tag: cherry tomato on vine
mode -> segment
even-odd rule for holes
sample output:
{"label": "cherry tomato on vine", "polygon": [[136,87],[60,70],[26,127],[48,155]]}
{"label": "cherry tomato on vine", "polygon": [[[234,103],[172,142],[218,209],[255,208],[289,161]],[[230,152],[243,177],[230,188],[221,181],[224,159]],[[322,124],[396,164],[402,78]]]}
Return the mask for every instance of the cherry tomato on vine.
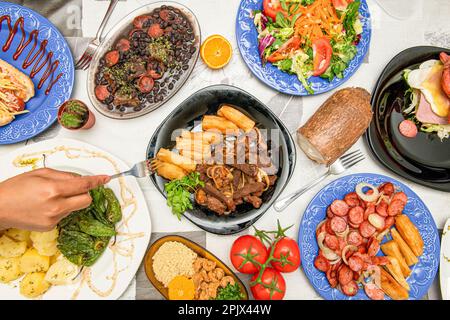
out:
{"label": "cherry tomato on vine", "polygon": [[230,259],[234,267],[240,272],[246,274],[252,274],[256,273],[260,268],[251,261],[258,261],[261,265],[266,261],[268,257],[268,253],[267,249],[260,239],[254,236],[250,235],[245,235],[240,237],[235,240],[230,251]]}
{"label": "cherry tomato on vine", "polygon": [[278,241],[276,242],[273,253],[273,257],[281,261],[273,261],[272,266],[277,270],[283,273],[287,273],[292,272],[298,269],[300,265],[300,253],[298,245],[295,240],[287,237],[283,237]]}
{"label": "cherry tomato on vine", "polygon": [[[251,290],[253,297],[257,300],[282,300],[285,294],[286,288],[286,284],[284,279],[280,272],[272,268],[269,267],[264,270],[260,279],[261,283],[258,283],[251,286]],[[252,277],[251,282],[257,281],[258,274],[256,274]]]}

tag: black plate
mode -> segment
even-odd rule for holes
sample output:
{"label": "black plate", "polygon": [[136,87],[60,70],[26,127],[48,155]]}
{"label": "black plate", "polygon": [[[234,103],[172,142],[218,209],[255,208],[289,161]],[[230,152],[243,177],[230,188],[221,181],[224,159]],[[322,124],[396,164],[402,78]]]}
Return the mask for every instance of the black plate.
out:
{"label": "black plate", "polygon": [[[288,130],[282,123],[264,104],[248,93],[236,87],[225,85],[214,85],[200,90],[185,100],[168,116],[158,128],[151,139],[147,151],[147,158],[152,159],[160,148],[173,148],[175,144],[175,137],[179,135],[181,129],[191,130],[200,123],[203,114],[215,114],[221,104],[231,104],[255,121],[258,128],[267,130],[267,143],[274,163],[278,163],[278,179],[275,185],[267,190],[262,196],[263,204],[258,210],[247,204],[239,205],[236,212],[227,216],[219,216],[206,208],[198,205],[193,201],[193,209],[186,212],[184,216],[199,227],[211,233],[226,235],[239,232],[247,228],[257,221],[270,207],[286,186],[294,170],[296,159],[296,151],[293,139]],[[164,185],[168,181],[155,174],[150,179],[165,198]],[[276,138],[270,139],[275,132],[281,132]]]}
{"label": "black plate", "polygon": [[385,68],[378,80],[372,95],[371,103],[374,111],[374,118],[366,134],[366,139],[372,151],[384,166],[403,177],[420,184],[439,190],[450,192],[450,139],[440,140],[436,135],[420,132],[414,139],[406,138],[399,133],[398,125],[404,118],[401,112],[401,106],[403,102],[404,92],[408,89],[401,76],[403,70],[407,68],[415,69],[423,62],[430,59],[439,59],[439,53],[443,51],[450,53],[449,49],[427,46],[420,46],[406,49],[393,58]]}

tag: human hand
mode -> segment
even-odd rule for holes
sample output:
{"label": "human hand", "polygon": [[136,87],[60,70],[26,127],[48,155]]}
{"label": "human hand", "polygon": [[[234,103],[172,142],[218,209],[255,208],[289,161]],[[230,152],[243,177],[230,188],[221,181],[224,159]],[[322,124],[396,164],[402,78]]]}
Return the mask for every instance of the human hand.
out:
{"label": "human hand", "polygon": [[89,190],[93,189],[110,181],[110,177],[106,175],[90,176],[79,176],[73,173],[65,172],[45,168],[35,170],[15,176],[0,183],[0,230],[11,227],[28,230],[37,231],[47,231],[53,229],[58,223],[63,218],[72,212],[78,210],[88,207],[92,200],[89,194]]}

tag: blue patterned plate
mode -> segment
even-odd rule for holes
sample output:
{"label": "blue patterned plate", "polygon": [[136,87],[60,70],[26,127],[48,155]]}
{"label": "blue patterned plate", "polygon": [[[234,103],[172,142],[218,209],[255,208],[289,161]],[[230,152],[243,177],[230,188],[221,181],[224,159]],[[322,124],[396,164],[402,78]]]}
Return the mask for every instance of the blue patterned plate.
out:
{"label": "blue patterned plate", "polygon": [[305,273],[313,287],[323,298],[328,300],[369,299],[362,288],[355,297],[348,297],[336,289],[331,288],[324,273],[314,267],[314,260],[318,253],[318,247],[315,235],[316,226],[326,217],[326,208],[336,199],[342,199],[348,193],[354,191],[357,184],[364,182],[377,186],[384,182],[391,182],[408,196],[408,202],[404,211],[419,230],[424,242],[424,252],[416,265],[412,266],[412,273],[407,279],[410,286],[410,300],[420,299],[426,294],[434,279],[439,266],[440,248],[438,231],[430,211],[416,193],[404,184],[390,177],[374,174],[353,174],[338,179],[325,186],[312,200],[306,209],[301,222],[299,234],[299,243],[303,268]]}
{"label": "blue patterned plate", "polygon": [[[276,67],[269,63],[264,66],[262,66],[258,50],[257,31],[254,25],[251,16],[252,11],[257,10],[262,10],[262,0],[242,0],[238,12],[236,22],[236,33],[237,43],[241,54],[245,62],[254,75],[263,82],[274,89],[287,94],[305,96],[309,94],[300,82],[296,75],[292,75],[281,71]],[[308,80],[310,83],[315,95],[329,91],[341,85],[354,74],[361,64],[369,48],[371,33],[370,15],[366,0],[361,0],[360,13],[363,30],[359,44],[357,46],[357,54],[343,73],[344,75],[342,79],[335,78],[330,82],[319,77],[312,77]]]}
{"label": "blue patterned plate", "polygon": [[[10,144],[29,139],[47,129],[57,118],[57,109],[65,100],[69,99],[72,91],[74,79],[74,67],[72,54],[64,38],[54,25],[45,18],[32,10],[25,7],[7,2],[0,1],[0,44],[2,50],[10,34],[10,31],[6,20],[1,20],[2,16],[10,16],[12,28],[18,19],[23,17],[25,34],[24,36],[19,28],[8,51],[0,50],[0,58],[6,61],[29,76],[36,64],[42,65],[50,52],[53,52],[52,63],[60,61],[54,73],[54,81],[59,74],[62,75],[46,95],[47,89],[52,81],[50,76],[39,89],[38,84],[46,71],[47,65],[43,66],[32,79],[35,87],[35,96],[26,103],[26,109],[31,112],[19,116],[11,123],[0,128],[0,144]],[[34,38],[25,48],[18,58],[14,60],[13,56],[23,37],[25,44],[30,38],[30,33],[34,30],[38,30],[37,43],[32,53]],[[23,65],[28,55],[32,61],[32,57],[37,55],[30,67],[24,68]],[[47,41],[44,55],[38,54],[40,46]]]}

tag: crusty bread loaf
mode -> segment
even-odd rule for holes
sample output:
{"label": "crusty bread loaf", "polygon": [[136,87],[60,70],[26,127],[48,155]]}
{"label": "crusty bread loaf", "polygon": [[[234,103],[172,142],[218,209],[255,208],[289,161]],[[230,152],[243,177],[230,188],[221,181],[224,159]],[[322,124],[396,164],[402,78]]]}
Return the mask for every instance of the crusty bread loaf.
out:
{"label": "crusty bread loaf", "polygon": [[370,95],[365,89],[359,88],[346,88],[338,91],[325,101],[322,105],[308,121],[297,132],[298,143],[307,156],[313,160],[324,164],[329,165],[335,161],[349,149],[367,129],[372,119],[372,112],[370,102]]}
{"label": "crusty bread loaf", "polygon": [[30,77],[25,74],[10,64],[0,58],[0,74],[5,74],[10,76],[14,84],[20,86],[20,93],[15,92],[17,96],[21,98],[26,102],[35,95],[34,85]]}

